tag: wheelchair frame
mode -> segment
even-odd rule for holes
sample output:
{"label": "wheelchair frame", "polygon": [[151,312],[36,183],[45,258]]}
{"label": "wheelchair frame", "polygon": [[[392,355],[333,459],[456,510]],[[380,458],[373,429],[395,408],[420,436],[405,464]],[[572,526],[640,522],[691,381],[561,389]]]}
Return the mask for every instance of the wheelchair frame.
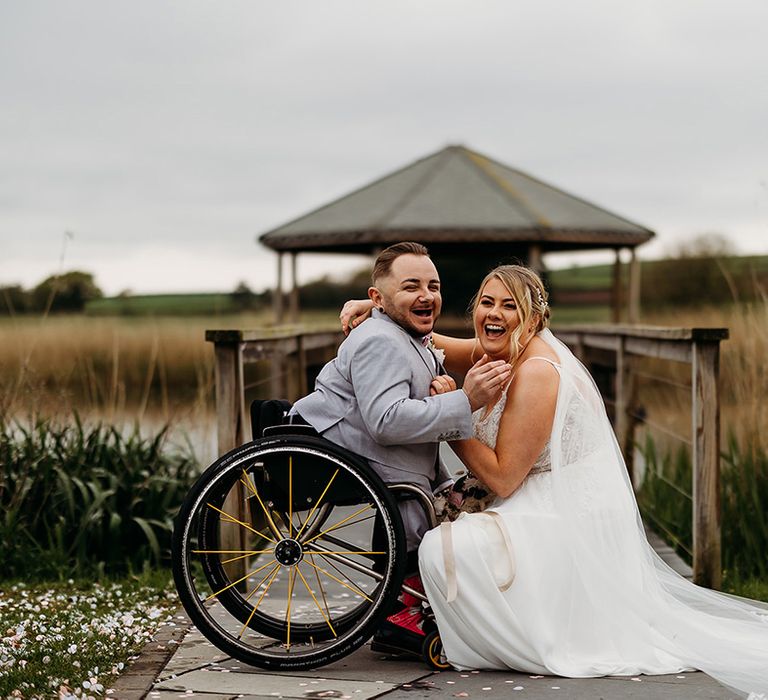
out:
{"label": "wheelchair frame", "polygon": [[[320,437],[309,426],[279,425],[263,429],[264,436],[233,450],[214,462],[200,477],[181,506],[174,530],[172,554],[174,579],[183,606],[198,629],[216,646],[245,663],[273,670],[308,669],[334,662],[363,645],[389,615],[401,590],[424,602],[424,594],[402,583],[405,573],[405,536],[395,494],[418,499],[432,527],[438,524],[431,498],[412,483],[385,484],[364,459]],[[432,622],[421,647],[424,660],[435,669],[447,668],[438,634]],[[240,543],[232,549],[221,544],[233,541]],[[249,514],[248,520],[237,517],[241,510]]]}

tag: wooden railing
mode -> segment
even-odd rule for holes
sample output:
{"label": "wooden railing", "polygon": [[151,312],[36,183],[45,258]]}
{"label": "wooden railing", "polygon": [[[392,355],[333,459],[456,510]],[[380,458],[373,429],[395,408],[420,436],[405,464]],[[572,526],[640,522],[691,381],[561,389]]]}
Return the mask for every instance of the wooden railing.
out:
{"label": "wooden railing", "polygon": [[[693,576],[696,583],[714,588],[721,587],[721,571],[719,457],[720,413],[719,390],[719,343],[729,336],[726,328],[665,328],[606,325],[602,326],[568,326],[554,329],[555,334],[568,345],[594,375],[603,373],[603,382],[598,381],[613,421],[618,440],[632,475],[635,420],[630,411],[636,385],[633,367],[635,357],[656,358],[690,365],[692,406],[691,410],[693,478],[692,489],[693,511]],[[216,405],[218,425],[218,449],[222,454],[251,438],[245,397],[248,389],[245,366],[252,363],[269,362],[268,377],[257,380],[269,384],[269,396],[293,401],[307,393],[320,367],[333,356],[344,335],[334,328],[308,331],[297,328],[283,328],[275,330],[208,330],[205,338],[215,346]]]}
{"label": "wooden railing", "polygon": [[244,402],[248,386],[245,379],[246,365],[265,361],[269,363],[267,382],[270,398],[281,398],[294,401],[308,392],[311,379],[319,367],[335,356],[336,349],[345,336],[338,328],[307,331],[297,328],[282,327],[278,329],[244,330],[206,330],[205,339],[215,345],[215,380],[218,451],[222,454],[251,439],[248,408]]}

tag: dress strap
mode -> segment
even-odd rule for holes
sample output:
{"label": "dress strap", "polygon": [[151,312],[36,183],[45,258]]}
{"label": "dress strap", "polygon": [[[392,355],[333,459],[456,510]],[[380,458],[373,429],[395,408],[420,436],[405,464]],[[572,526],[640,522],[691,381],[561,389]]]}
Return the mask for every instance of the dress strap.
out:
{"label": "dress strap", "polygon": [[511,541],[506,525],[500,513],[489,509],[485,514],[491,517],[495,522],[501,533],[504,542],[507,555],[509,559],[510,571],[508,578],[503,582],[498,585],[498,589],[503,592],[507,590],[512,584],[515,578],[516,572],[516,564]]}
{"label": "dress strap", "polygon": [[[450,603],[456,600],[458,592],[458,586],[455,555],[453,544],[452,531],[453,522],[445,521],[440,526],[444,568],[446,577],[446,602]],[[499,529],[509,561],[510,571],[508,578],[497,586],[499,591],[503,592],[509,589],[515,579],[516,571],[516,564],[510,537],[502,516],[497,511],[490,510],[480,513],[472,514],[472,517],[489,516]],[[470,514],[462,513],[459,517],[468,517]]]}
{"label": "dress strap", "polygon": [[553,361],[548,358],[541,356],[533,356],[526,359],[520,366],[523,365],[529,361],[534,360],[542,360],[549,363],[559,371],[561,368],[560,364]]}

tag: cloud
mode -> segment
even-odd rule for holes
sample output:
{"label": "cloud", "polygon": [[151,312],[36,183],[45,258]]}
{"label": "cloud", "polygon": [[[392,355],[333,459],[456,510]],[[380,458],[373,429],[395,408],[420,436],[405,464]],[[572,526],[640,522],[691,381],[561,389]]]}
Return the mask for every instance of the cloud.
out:
{"label": "cloud", "polygon": [[[257,268],[265,252],[252,242],[258,234],[451,142],[463,143],[657,230],[661,241],[717,228],[732,237],[744,252],[766,251],[765,124],[768,119],[768,96],[764,89],[768,47],[761,34],[768,21],[768,6],[761,0],[730,2],[581,2],[473,0],[280,2],[232,1],[220,6],[194,0],[108,4],[96,0],[34,1],[0,6],[0,88],[5,100],[0,116],[0,240],[0,282],[39,275],[64,230],[73,229],[94,265],[113,259],[134,260],[134,289],[158,289],[176,275],[174,288],[207,289],[207,280],[157,268],[147,254],[157,246],[206,261],[214,250]],[[319,275],[329,268],[325,258],[303,266],[302,275]],[[275,263],[250,282],[271,283]],[[121,277],[113,268],[101,267],[96,276]]]}

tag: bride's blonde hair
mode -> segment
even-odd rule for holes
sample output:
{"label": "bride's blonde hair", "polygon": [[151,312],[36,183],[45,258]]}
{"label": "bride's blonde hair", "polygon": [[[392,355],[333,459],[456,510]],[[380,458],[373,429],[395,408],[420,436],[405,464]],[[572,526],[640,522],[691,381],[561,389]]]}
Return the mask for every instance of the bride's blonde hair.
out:
{"label": "bride's blonde hair", "polygon": [[[510,293],[517,307],[519,323],[511,335],[509,364],[514,365],[525,347],[523,341],[528,341],[534,334],[549,326],[550,310],[548,302],[548,294],[540,277],[530,268],[520,265],[501,265],[489,272],[481,283],[471,302],[471,311],[473,320],[486,284],[493,279],[498,279]],[[480,344],[476,332],[475,337],[476,344]]]}

